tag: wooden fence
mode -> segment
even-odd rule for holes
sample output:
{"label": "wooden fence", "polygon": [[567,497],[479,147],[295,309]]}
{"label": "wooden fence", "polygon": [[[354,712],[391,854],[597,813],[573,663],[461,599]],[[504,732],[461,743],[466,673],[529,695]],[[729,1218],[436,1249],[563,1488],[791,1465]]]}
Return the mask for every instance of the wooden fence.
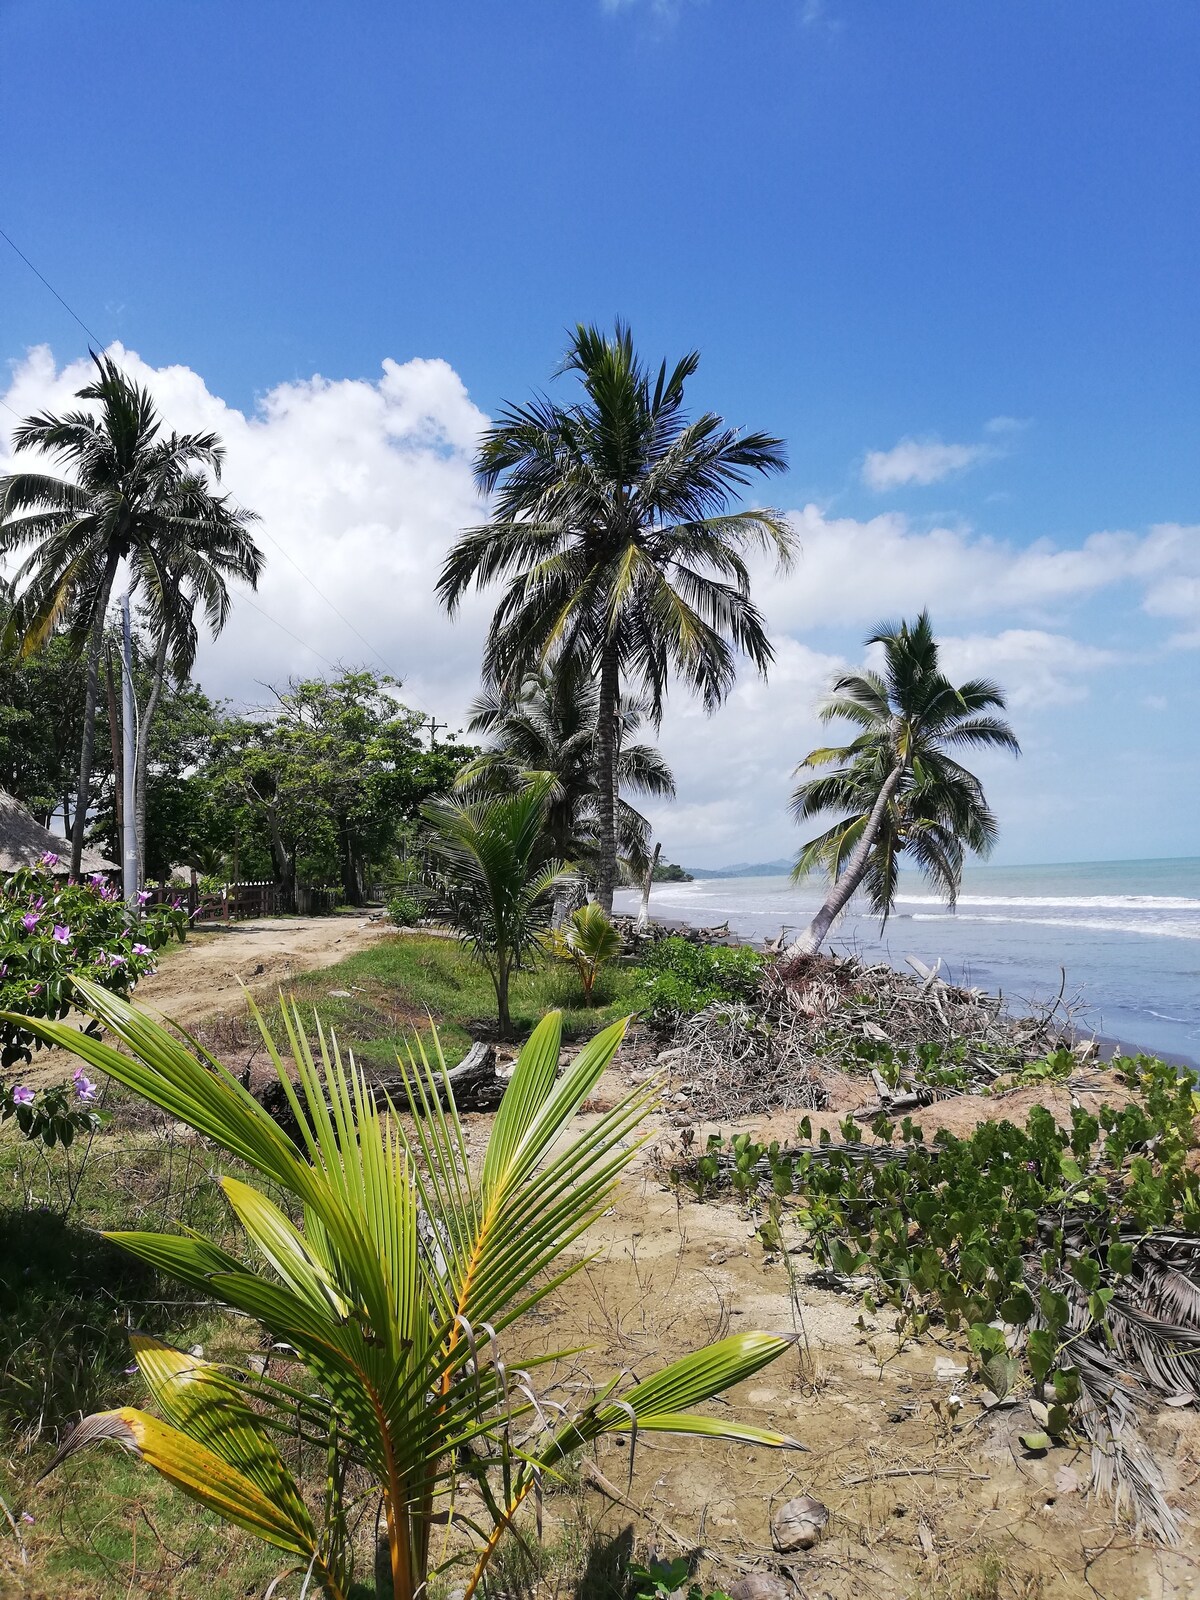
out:
{"label": "wooden fence", "polygon": [[335,886],[297,886],[293,906],[287,904],[285,897],[272,881],[262,880],[224,884],[218,891],[202,892],[196,883],[188,884],[175,883],[147,887],[148,905],[179,905],[186,909],[190,921],[232,921],[271,916],[294,909],[301,916],[331,915],[341,898],[341,890]]}

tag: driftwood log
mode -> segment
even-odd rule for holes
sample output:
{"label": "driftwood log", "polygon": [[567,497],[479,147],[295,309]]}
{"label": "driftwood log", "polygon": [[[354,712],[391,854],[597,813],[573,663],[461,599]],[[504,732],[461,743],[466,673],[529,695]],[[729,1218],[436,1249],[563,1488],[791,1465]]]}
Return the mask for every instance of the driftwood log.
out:
{"label": "driftwood log", "polygon": [[[472,1046],[464,1060],[446,1074],[458,1110],[493,1110],[499,1105],[508,1082],[496,1072],[496,1051],[493,1045],[480,1041]],[[255,1092],[256,1097],[285,1133],[303,1148],[301,1128],[282,1086],[276,1078]],[[370,1084],[377,1106],[382,1108],[389,1098],[398,1107],[406,1106],[407,1100],[400,1072],[375,1072]],[[441,1104],[447,1104],[440,1077],[437,1082]]]}

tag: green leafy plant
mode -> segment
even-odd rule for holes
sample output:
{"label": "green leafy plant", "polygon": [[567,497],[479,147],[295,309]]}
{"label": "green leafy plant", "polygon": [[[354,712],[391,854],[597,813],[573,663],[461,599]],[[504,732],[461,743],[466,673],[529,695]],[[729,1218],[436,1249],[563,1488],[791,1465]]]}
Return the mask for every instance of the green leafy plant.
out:
{"label": "green leafy plant", "polygon": [[684,1600],[729,1600],[726,1592],[720,1588],[708,1589],[691,1575],[691,1562],[687,1556],[680,1556],[669,1562],[652,1561],[647,1565],[632,1563],[628,1569],[628,1600],[671,1600],[672,1596],[684,1595]]}
{"label": "green leafy plant", "polygon": [[574,966],[583,989],[586,1004],[592,1005],[595,985],[604,966],[617,958],[621,950],[621,938],[609,917],[597,903],[588,903],[574,911],[563,927],[552,929],[544,941],[544,947],[556,958],[571,962]]}
{"label": "green leafy plant", "polygon": [[[0,885],[0,1007],[6,1015],[0,1023],[0,1069],[29,1061],[42,1040],[28,1018],[65,1018],[73,1004],[73,981],[82,975],[113,994],[128,995],[140,977],[153,968],[155,951],[175,935],[183,937],[187,926],[186,912],[177,907],[155,908],[147,914],[129,907],[100,874],[82,883],[53,877],[58,858],[48,854],[36,868],[19,870]],[[11,1118],[25,1136],[48,1144],[71,1143],[76,1134],[99,1126],[95,1085],[80,1071],[71,1083],[36,1090],[9,1077],[0,1080],[0,1125]]]}
{"label": "green leafy plant", "polygon": [[[638,1146],[629,1139],[657,1098],[655,1087],[640,1085],[574,1139],[563,1135],[621,1043],[624,1021],[597,1034],[558,1077],[561,1017],[547,1015],[522,1051],[478,1170],[472,1167],[440,1056],[411,1055],[400,1071],[411,1123],[379,1109],[362,1072],[322,1033],[314,1056],[295,1012],[285,1019],[292,1060],[286,1063],[264,1027],[264,1038],[301,1131],[302,1148],[292,1142],[253,1096],[215,1058],[190,1053],[178,1039],[126,1002],[83,980],[80,998],[124,1049],[51,1021],[38,1030],[204,1135],[258,1175],[283,1205],[252,1184],[227,1175],[220,1184],[262,1266],[256,1269],[195,1233],[110,1235],[134,1255],[261,1323],[272,1347],[285,1346],[305,1368],[291,1383],[226,1369],[142,1335],[132,1339],[137,1364],[159,1414],[129,1406],[87,1418],[63,1445],[59,1459],[101,1439],[117,1440],[220,1516],[278,1547],[333,1600],[346,1600],[352,1580],[347,1483],[366,1484],[383,1508],[395,1600],[418,1600],[432,1576],[465,1559],[468,1600],[522,1505],[563,1462],[605,1432],[673,1432],[787,1447],[788,1436],[689,1409],[759,1370],[793,1342],[785,1336],[749,1332],[725,1339],[629,1386],[614,1377],[586,1402],[536,1393],[534,1376],[559,1357],[542,1354],[517,1371],[505,1357],[507,1330],[587,1261],[564,1254],[609,1204],[616,1181]],[[306,1494],[283,1450],[287,1439],[321,1452],[324,1495]],[[450,1515],[472,1537],[473,1548],[439,1562],[432,1553],[434,1529]],[[463,1508],[463,1481],[473,1485],[479,1509]]]}
{"label": "green leafy plant", "polygon": [[[1163,1229],[1188,1238],[1200,1231],[1200,1177],[1194,1169],[1196,1099],[1190,1082],[1165,1063],[1142,1057],[1114,1064],[1140,1097],[1118,1109],[1104,1106],[1095,1117],[1077,1105],[1063,1128],[1043,1107],[1033,1107],[1022,1129],[1007,1121],[982,1123],[966,1140],[940,1130],[931,1143],[907,1116],[899,1126],[878,1117],[871,1130],[890,1150],[862,1147],[860,1126],[848,1116],[841,1125],[842,1147],[824,1133],[816,1149],[761,1147],[742,1134],[732,1141],[732,1161],[721,1162],[722,1139],[714,1134],[692,1170],[696,1191],[704,1193],[724,1177],[744,1200],[769,1183],[775,1196],[797,1196],[792,1214],[809,1235],[816,1261],[845,1278],[868,1273],[898,1314],[898,1330],[920,1335],[934,1318],[965,1332],[978,1375],[997,1396],[1014,1387],[1018,1357],[1036,1389],[1049,1395],[1043,1429],[1055,1438],[1068,1430],[1081,1386],[1072,1351],[1093,1331],[1106,1348],[1125,1339],[1138,1314],[1127,1311],[1138,1242]],[[1177,1362],[1200,1342],[1187,1333],[1175,1354]]]}
{"label": "green leafy plant", "polygon": [[747,946],[696,945],[681,937],[672,936],[652,944],[639,964],[639,1001],[655,1024],[670,1026],[682,1016],[693,1015],[715,1003],[750,1002],[756,997],[765,959]]}
{"label": "green leafy plant", "polygon": [[453,799],[432,802],[422,810],[428,826],[429,890],[494,980],[500,1030],[510,1032],[509,991],[513,970],[538,947],[550,921],[549,895],[564,869],[561,862],[547,858],[544,831],[553,778],[547,774],[535,774],[513,794],[466,803]]}

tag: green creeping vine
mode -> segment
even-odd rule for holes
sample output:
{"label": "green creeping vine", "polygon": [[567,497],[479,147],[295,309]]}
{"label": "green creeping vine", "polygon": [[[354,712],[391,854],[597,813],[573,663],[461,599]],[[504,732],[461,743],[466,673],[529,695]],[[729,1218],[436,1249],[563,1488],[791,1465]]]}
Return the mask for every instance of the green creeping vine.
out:
{"label": "green creeping vine", "polygon": [[1081,1388],[1073,1354],[1083,1338],[1099,1336],[1108,1349],[1114,1344],[1110,1307],[1115,1296],[1134,1297],[1138,1245],[1167,1229],[1185,1237],[1200,1234],[1200,1178],[1188,1160],[1197,1147],[1193,1085],[1161,1061],[1139,1056],[1113,1063],[1119,1077],[1140,1096],[1120,1109],[1105,1106],[1094,1116],[1075,1105],[1069,1126],[1060,1128],[1046,1108],[1034,1107],[1022,1129],[1007,1121],[982,1123],[967,1140],[940,1130],[931,1143],[908,1116],[898,1126],[880,1115],[869,1128],[878,1144],[866,1145],[860,1125],[848,1116],[841,1125],[842,1147],[823,1129],[815,1146],[808,1117],[799,1126],[806,1149],[761,1145],[742,1133],[728,1143],[714,1134],[686,1176],[700,1197],[726,1180],[744,1200],[772,1191],[761,1235],[765,1248],[780,1249],[784,1203],[808,1235],[816,1262],[845,1279],[869,1275],[877,1287],[863,1295],[871,1313],[879,1300],[896,1308],[900,1334],[920,1335],[934,1319],[966,1332],[979,1376],[998,1397],[1014,1387],[1022,1356],[1030,1377],[1050,1401],[1046,1431],[1055,1436],[1067,1430]]}

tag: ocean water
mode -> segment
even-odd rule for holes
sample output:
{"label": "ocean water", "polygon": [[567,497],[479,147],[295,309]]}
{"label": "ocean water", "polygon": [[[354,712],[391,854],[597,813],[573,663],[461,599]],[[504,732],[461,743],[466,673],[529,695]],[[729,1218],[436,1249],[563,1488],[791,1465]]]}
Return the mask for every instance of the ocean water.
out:
{"label": "ocean water", "polygon": [[[1065,996],[1075,1003],[1081,1025],[1138,1048],[1200,1064],[1200,857],[1182,859],[1019,867],[979,866],[966,870],[956,912],[951,912],[918,877],[902,875],[896,909],[881,937],[877,920],[853,902],[834,930],[829,947],[902,966],[910,954],[929,965],[940,958],[945,978],[1002,993],[1015,1011],[1057,994],[1065,972]],[[822,896],[818,882],[795,888],[787,877],[710,879],[654,886],[651,915],[707,926],[729,921],[731,932],[756,941],[804,926]],[[636,910],[639,896],[633,891],[620,891],[616,909]]]}

